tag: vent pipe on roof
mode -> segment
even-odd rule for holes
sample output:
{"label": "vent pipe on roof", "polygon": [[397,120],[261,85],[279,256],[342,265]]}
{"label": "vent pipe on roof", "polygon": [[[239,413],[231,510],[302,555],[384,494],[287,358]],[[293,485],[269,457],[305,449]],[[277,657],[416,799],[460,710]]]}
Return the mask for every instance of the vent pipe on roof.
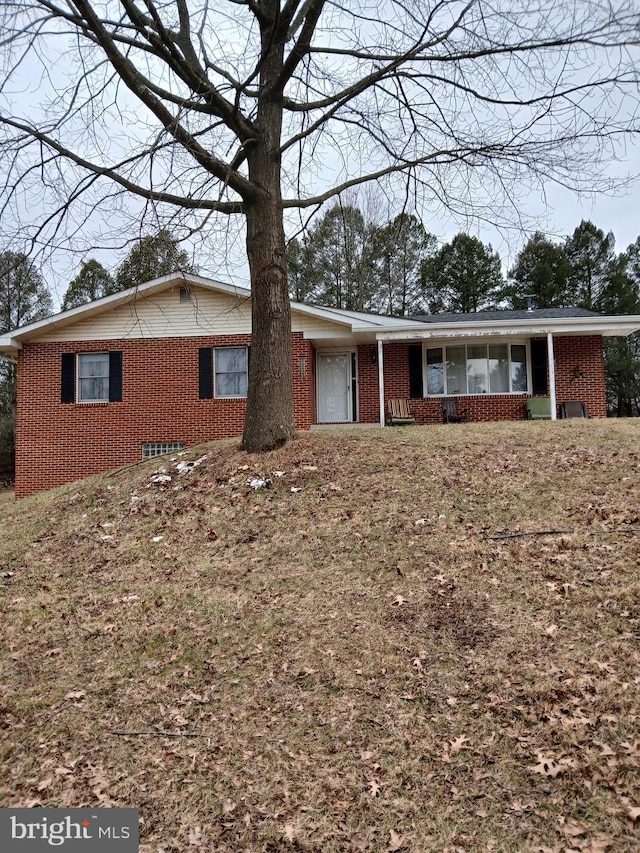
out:
{"label": "vent pipe on roof", "polygon": [[534,295],[524,295],[524,297],[527,301],[527,311],[530,312],[533,310],[533,303]]}

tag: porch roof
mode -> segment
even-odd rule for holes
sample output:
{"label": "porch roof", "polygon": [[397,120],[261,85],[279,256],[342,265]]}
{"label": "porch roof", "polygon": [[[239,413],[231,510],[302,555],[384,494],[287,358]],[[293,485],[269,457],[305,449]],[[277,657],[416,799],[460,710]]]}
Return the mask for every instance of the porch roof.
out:
{"label": "porch roof", "polygon": [[395,328],[387,328],[376,333],[376,340],[399,340],[502,336],[588,335],[593,334],[605,336],[626,336],[640,330],[640,315],[605,316],[580,309],[544,309],[537,311],[501,311],[456,315],[452,314],[434,315],[420,318],[420,328],[403,326],[400,321]]}

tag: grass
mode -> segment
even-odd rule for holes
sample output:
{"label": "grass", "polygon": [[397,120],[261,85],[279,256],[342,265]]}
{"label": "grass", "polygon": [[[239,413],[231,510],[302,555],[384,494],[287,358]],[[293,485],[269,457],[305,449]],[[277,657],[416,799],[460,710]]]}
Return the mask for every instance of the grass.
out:
{"label": "grass", "polygon": [[[3,639],[1,666],[0,805],[133,806],[141,809],[143,853],[190,851],[513,851],[637,851],[640,847],[639,805],[640,563],[640,422],[507,423],[305,434],[272,455],[248,456],[230,442],[210,444],[0,507],[0,560]],[[271,482],[256,490],[248,482],[262,476]],[[185,460],[198,463],[181,473]]]}

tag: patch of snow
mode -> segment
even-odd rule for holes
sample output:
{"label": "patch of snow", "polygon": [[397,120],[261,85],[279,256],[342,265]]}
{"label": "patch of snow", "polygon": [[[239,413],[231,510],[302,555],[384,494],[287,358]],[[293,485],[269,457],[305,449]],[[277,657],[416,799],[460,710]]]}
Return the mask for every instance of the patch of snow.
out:
{"label": "patch of snow", "polygon": [[246,482],[255,490],[259,490],[266,487],[271,484],[271,480],[267,478],[257,477],[256,478],[250,479]]}
{"label": "patch of snow", "polygon": [[177,463],[175,467],[179,474],[187,473],[200,465],[204,461],[208,458],[208,454],[205,455],[196,460],[188,460],[182,461]]}
{"label": "patch of snow", "polygon": [[157,535],[159,536],[152,537],[151,541],[154,543],[158,543],[162,541],[164,538],[165,537],[161,535]]}

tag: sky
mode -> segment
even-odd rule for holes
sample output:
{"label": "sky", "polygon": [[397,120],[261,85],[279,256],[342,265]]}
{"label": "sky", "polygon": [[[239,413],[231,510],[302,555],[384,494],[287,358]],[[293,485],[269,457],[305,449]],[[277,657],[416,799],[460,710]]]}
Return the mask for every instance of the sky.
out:
{"label": "sky", "polygon": [[[459,231],[464,230],[491,245],[500,254],[505,275],[515,261],[516,255],[534,230],[541,230],[552,239],[560,241],[571,234],[583,219],[590,220],[606,233],[613,231],[617,253],[623,251],[640,236],[640,177],[612,195],[600,195],[581,197],[565,188],[549,185],[545,189],[545,199],[530,193],[521,209],[522,214],[529,220],[528,227],[523,231],[515,221],[512,228],[497,227],[484,223],[448,218],[440,212],[434,216],[423,211],[424,226],[443,243],[450,241]],[[226,236],[217,240],[215,236],[205,244],[186,245],[203,274],[249,287],[249,274],[241,223],[231,228]],[[68,284],[80,267],[81,259],[78,255],[57,251],[44,266],[43,273],[57,303],[61,302]],[[115,268],[126,254],[125,250],[101,250],[91,253],[107,268]],[[640,157],[630,156],[618,163],[616,170],[620,175],[640,174]]]}
{"label": "sky", "polygon": [[[533,230],[540,230],[559,240],[571,234],[583,219],[589,219],[605,231],[615,233],[617,251],[624,250],[640,233],[640,224],[635,215],[640,184],[636,182],[611,197],[579,197],[574,193],[551,184],[544,186],[544,201],[541,192],[521,189],[518,210],[524,221],[524,230],[514,214],[503,227],[496,228],[490,223],[449,217],[442,209],[429,208],[428,199],[418,212],[427,230],[444,243],[450,240],[462,229],[490,244],[501,256],[505,272],[513,264],[517,253]],[[222,225],[203,245],[192,245],[193,258],[204,274],[242,284],[248,284],[248,272],[242,229]],[[43,268],[43,274],[56,299],[60,301],[69,282],[77,273],[83,259],[95,257],[112,270],[126,253],[126,247],[119,250],[97,250],[94,246],[83,254],[71,254],[60,249],[52,253]],[[104,150],[96,148],[97,140],[77,128],[84,143],[106,159],[126,154],[126,134],[143,117],[135,103],[120,100],[111,115],[112,125],[101,115],[99,121],[104,127]],[[49,86],[52,98],[57,92],[54,77],[47,68],[36,73],[33,67],[25,63],[21,85],[14,88],[11,95],[18,98],[19,113],[34,115],[40,108],[44,91]],[[620,153],[617,161],[609,164],[610,173],[619,178],[625,175],[640,175],[640,149],[632,147]],[[344,147],[341,154],[343,163],[370,155],[371,150],[349,146],[351,139],[347,135],[339,137]],[[128,203],[123,208],[107,213],[105,233],[109,234],[109,224],[116,228],[124,221]],[[465,104],[462,99],[452,115],[462,119],[461,127],[466,129],[467,115],[464,111]],[[478,113],[478,127],[473,131],[480,138],[487,129],[486,114]],[[318,170],[318,179],[324,178],[323,169],[332,160],[329,153]],[[29,214],[37,214],[37,196],[31,196]],[[50,54],[53,69],[64,73],[66,66],[56,62]],[[127,236],[133,240],[137,235],[132,215],[132,228]],[[0,99],[10,96],[5,87],[0,90]],[[476,187],[474,191],[481,201],[483,187]],[[399,204],[397,210],[389,209],[389,219],[402,209]],[[296,229],[290,218],[289,235]],[[63,46],[59,41],[56,46],[59,57]],[[122,133],[122,148],[119,138]]]}

